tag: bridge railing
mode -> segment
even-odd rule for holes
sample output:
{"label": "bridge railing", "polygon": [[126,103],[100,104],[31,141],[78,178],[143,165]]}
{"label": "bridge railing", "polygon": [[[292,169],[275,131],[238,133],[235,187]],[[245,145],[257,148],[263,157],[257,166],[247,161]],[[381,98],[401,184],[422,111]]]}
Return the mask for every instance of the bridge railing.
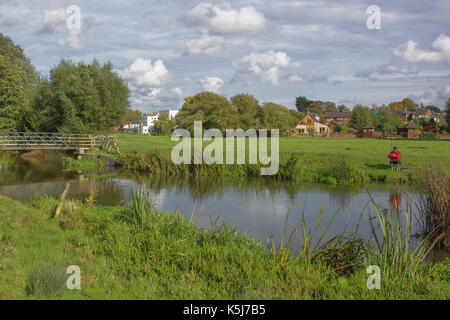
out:
{"label": "bridge railing", "polygon": [[96,148],[101,147],[102,142],[105,138],[105,136],[89,134],[75,134],[53,133],[41,133],[19,132],[0,132],[0,150],[72,150]]}

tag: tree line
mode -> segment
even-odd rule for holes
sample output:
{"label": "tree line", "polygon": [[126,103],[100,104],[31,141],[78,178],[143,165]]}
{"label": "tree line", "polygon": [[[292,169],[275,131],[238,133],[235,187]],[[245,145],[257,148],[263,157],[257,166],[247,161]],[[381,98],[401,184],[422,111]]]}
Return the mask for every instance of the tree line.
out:
{"label": "tree line", "polygon": [[76,64],[70,61],[63,60],[56,66],[52,67],[48,77],[38,74],[29,60],[24,54],[22,49],[13,42],[10,38],[0,34],[0,131],[25,131],[86,133],[111,131],[114,127],[120,124],[126,116],[130,116],[129,93],[128,87],[114,70],[111,63],[101,64],[96,60],[88,64],[81,62]]}
{"label": "tree line", "polygon": [[[246,130],[251,129],[279,129],[281,135],[287,135],[290,129],[294,128],[297,123],[303,118],[303,115],[294,110],[288,108],[284,106],[270,102],[266,102],[261,105],[257,99],[251,94],[237,94],[229,99],[221,95],[210,92],[202,92],[192,96],[186,97],[180,111],[172,123],[165,116],[155,123],[155,134],[166,134],[170,132],[169,128],[173,125],[179,128],[183,128],[193,132],[194,121],[202,121],[204,130],[214,128],[224,132],[228,129],[238,128]],[[167,128],[163,131],[161,127]]]}

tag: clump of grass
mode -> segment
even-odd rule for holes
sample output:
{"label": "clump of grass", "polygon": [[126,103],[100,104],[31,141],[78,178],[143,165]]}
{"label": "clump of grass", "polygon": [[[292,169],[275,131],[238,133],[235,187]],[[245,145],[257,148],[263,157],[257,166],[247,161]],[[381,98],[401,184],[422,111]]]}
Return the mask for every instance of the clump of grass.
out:
{"label": "clump of grass", "polygon": [[449,171],[445,170],[441,162],[434,162],[422,166],[417,170],[415,178],[412,183],[412,189],[418,194],[417,209],[417,216],[420,226],[422,235],[428,235],[430,240],[438,242],[436,246],[450,248],[450,175]]}
{"label": "clump of grass", "polygon": [[323,168],[319,169],[319,176],[320,174],[319,182],[331,184],[359,184],[363,183],[366,179],[367,174],[364,170],[357,165],[354,161],[347,159],[331,159]]}
{"label": "clump of grass", "polygon": [[145,191],[144,187],[136,187],[132,190],[131,195],[131,201],[129,205],[125,210],[125,213],[122,215],[124,219],[130,223],[138,230],[143,230],[149,223],[151,216],[153,212],[153,206],[150,193],[151,192]]}
{"label": "clump of grass", "polygon": [[104,166],[104,162],[101,160],[96,158],[92,158],[88,156],[84,156],[79,160],[77,160],[73,158],[66,158],[62,160],[62,168],[68,170],[80,171],[89,170],[93,170],[102,169]]}
{"label": "clump of grass", "polygon": [[[373,223],[373,219],[369,219],[372,238],[375,243],[375,248],[370,242],[368,245],[368,256],[369,264],[377,264],[381,269],[383,273],[389,277],[394,275],[403,277],[407,276],[411,277],[415,275],[418,270],[420,265],[425,259],[433,247],[433,245],[427,247],[428,239],[426,238],[419,240],[413,247],[413,237],[411,233],[411,214],[406,209],[402,212],[398,210],[391,211],[383,210],[372,199],[371,202],[376,214],[375,218],[376,224]],[[377,226],[381,230],[377,233]]]}
{"label": "clump of grass", "polygon": [[28,296],[39,297],[45,297],[54,296],[60,293],[65,287],[65,283],[67,277],[62,268],[52,264],[53,265],[49,265],[41,266],[31,270],[28,277],[26,286],[25,291]]}
{"label": "clump of grass", "polygon": [[365,242],[360,238],[356,236],[351,237],[347,237],[344,235],[339,235],[327,243],[327,245],[321,248],[321,252],[316,259],[320,260],[336,274],[339,275],[350,274],[362,266],[364,262],[364,258],[367,253],[367,247]]}
{"label": "clump of grass", "polygon": [[85,203],[89,206],[94,206],[97,200],[98,196],[98,191],[97,187],[93,186],[91,190],[89,196],[85,199]]}

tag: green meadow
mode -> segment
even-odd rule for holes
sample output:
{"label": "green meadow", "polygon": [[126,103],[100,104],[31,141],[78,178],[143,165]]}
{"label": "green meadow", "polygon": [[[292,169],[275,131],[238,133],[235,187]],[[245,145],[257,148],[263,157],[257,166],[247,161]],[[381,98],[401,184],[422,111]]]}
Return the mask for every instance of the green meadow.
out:
{"label": "green meadow", "polygon": [[[409,176],[419,167],[432,163],[441,162],[446,170],[450,170],[450,145],[448,140],[400,140],[378,139],[349,139],[327,138],[295,137],[280,137],[280,175],[285,175],[285,171],[289,171],[289,179],[310,182],[319,182],[332,183],[339,182],[341,176],[333,176],[332,172],[340,172],[336,167],[347,166],[350,171],[358,170],[357,175],[362,175],[366,180],[396,182],[404,182],[409,180]],[[143,154],[149,154],[157,152],[169,160],[172,149],[178,143],[173,141],[168,137],[131,135],[120,134],[117,139],[121,152],[125,154],[136,151]],[[388,155],[394,146],[398,147],[403,156],[402,161],[402,169],[398,172],[390,172]],[[352,179],[349,183],[355,183]],[[205,146],[209,143],[204,141]]]}

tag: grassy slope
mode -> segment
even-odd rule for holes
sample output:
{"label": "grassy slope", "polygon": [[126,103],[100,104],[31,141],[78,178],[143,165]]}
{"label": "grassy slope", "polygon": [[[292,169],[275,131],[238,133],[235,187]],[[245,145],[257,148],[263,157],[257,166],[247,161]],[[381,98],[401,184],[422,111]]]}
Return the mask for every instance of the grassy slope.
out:
{"label": "grassy slope", "polygon": [[[412,278],[395,277],[382,280],[382,290],[371,291],[366,288],[367,275],[362,267],[352,275],[337,277],[324,267],[290,260],[283,266],[260,244],[247,237],[224,231],[218,232],[199,231],[182,216],[153,212],[143,229],[123,220],[121,207],[87,207],[82,204],[67,203],[60,221],[48,219],[58,201],[50,199],[35,202],[35,208],[0,196],[0,299],[36,298],[129,299],[220,299],[224,298],[245,299],[377,299],[381,298],[396,299],[450,298],[450,259],[431,270],[428,266]],[[70,265],[80,265],[82,272],[82,290],[71,292],[66,289],[56,290],[58,279],[67,278],[63,271]],[[31,283],[39,284],[38,280],[46,281],[47,285],[38,285],[37,289],[27,290]]]}

